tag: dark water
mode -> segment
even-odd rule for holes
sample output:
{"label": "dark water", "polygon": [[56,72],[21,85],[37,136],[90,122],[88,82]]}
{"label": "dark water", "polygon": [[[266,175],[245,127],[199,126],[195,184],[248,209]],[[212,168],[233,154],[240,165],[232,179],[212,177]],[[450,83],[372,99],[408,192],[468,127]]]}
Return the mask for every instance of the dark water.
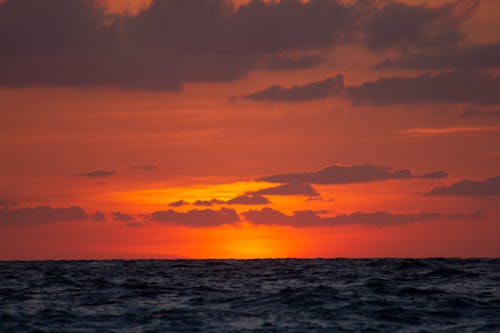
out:
{"label": "dark water", "polygon": [[188,260],[92,261],[0,262],[0,332],[352,332],[500,332],[500,260],[471,260],[449,259],[406,260],[394,259],[358,260],[339,259],[324,260]]}

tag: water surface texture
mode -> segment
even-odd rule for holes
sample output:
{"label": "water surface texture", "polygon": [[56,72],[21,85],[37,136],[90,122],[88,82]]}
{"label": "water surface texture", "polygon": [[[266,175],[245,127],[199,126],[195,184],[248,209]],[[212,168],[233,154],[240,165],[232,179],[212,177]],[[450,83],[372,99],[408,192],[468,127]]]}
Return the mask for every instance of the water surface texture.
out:
{"label": "water surface texture", "polygon": [[277,260],[169,260],[0,262],[0,332],[352,332],[500,332],[500,260],[427,259],[423,260],[395,259],[315,259],[309,260],[289,259]]}

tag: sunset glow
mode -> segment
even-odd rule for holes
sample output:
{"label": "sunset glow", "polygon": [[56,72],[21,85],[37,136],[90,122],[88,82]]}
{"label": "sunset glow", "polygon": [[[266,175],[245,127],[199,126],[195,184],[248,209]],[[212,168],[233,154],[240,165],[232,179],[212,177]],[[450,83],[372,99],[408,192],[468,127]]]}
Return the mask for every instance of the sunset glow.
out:
{"label": "sunset glow", "polygon": [[0,260],[23,259],[202,258],[433,257],[499,257],[500,251],[500,4],[497,0],[389,1],[212,1],[106,0],[30,1],[0,0],[0,156]]}

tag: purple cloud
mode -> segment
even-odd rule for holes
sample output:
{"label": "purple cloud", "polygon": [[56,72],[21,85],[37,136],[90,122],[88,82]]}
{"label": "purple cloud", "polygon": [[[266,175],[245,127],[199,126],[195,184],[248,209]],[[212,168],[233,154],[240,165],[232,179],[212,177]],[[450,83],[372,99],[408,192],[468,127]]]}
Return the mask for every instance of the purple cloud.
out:
{"label": "purple cloud", "polygon": [[353,86],[346,88],[346,96],[356,105],[389,105],[400,104],[456,102],[473,103],[483,105],[487,105],[500,104],[500,76],[496,76],[490,73],[483,73],[475,71],[453,71],[436,74],[432,74],[428,73],[419,75],[415,77],[390,77],[377,79],[376,81],[366,82],[358,86]]}
{"label": "purple cloud", "polygon": [[259,195],[243,195],[231,199],[227,201],[227,204],[231,205],[235,204],[236,205],[265,205],[270,203],[270,202],[266,197]]}
{"label": "purple cloud", "polygon": [[290,102],[314,100],[337,96],[343,92],[344,88],[343,75],[337,75],[317,82],[313,82],[300,86],[298,85],[290,87],[283,87],[279,85],[274,85],[243,97],[245,99],[256,101],[281,101]]}
{"label": "purple cloud", "polygon": [[209,207],[209,206],[225,204],[226,202],[222,200],[216,199],[212,199],[210,200],[197,200],[192,204],[195,206],[202,206]]}
{"label": "purple cloud", "polygon": [[366,212],[358,212],[351,214],[343,214],[332,217],[320,217],[317,212],[311,211],[298,211],[290,215],[285,214],[279,211],[267,207],[260,210],[251,210],[243,213],[244,218],[249,221],[256,224],[277,225],[283,225],[299,227],[341,226],[344,225],[361,225],[382,227],[392,225],[397,225],[448,218],[459,219],[478,218],[482,217],[482,213],[476,212],[465,214],[450,214],[432,213],[404,214],[394,214],[382,211],[365,213]]}
{"label": "purple cloud", "polygon": [[410,179],[415,177],[412,171],[408,169],[395,169],[388,167],[368,165],[349,166],[333,165],[314,172],[308,172],[281,174],[263,177],[260,180],[268,182],[279,183],[298,183],[321,184],[342,184],[357,183],[377,181],[382,181],[392,179]]}
{"label": "purple cloud", "polygon": [[190,204],[189,203],[183,200],[179,200],[179,201],[172,202],[168,204],[168,206],[173,207],[178,207],[186,205]]}
{"label": "purple cloud", "polygon": [[93,178],[97,178],[110,177],[116,175],[116,171],[112,170],[94,170],[96,171],[85,172],[77,175],[77,176],[82,177]]}
{"label": "purple cloud", "polygon": [[314,196],[318,196],[319,194],[310,184],[298,183],[288,183],[290,184],[285,184],[274,187],[262,189],[257,191],[253,192],[253,194],[260,195],[297,195]]}
{"label": "purple cloud", "polygon": [[[150,7],[133,16],[122,17],[109,14],[94,1],[78,0],[53,0],[45,2],[34,0],[11,0],[0,5],[0,40],[2,47],[0,54],[0,86],[79,86],[83,87],[104,86],[128,89],[179,90],[185,82],[225,82],[243,78],[251,71],[262,67],[262,61],[275,57],[269,65],[270,69],[295,69],[313,66],[321,60],[303,56],[295,59],[279,57],[287,53],[329,50],[346,41],[363,44],[372,49],[401,48],[415,47],[420,48],[436,45],[455,46],[462,38],[457,22],[448,19],[454,5],[437,7],[415,6],[393,3],[384,4],[362,1],[347,2],[339,0],[302,2],[298,0],[272,1],[255,0],[236,8],[230,1],[214,0],[185,1],[171,0],[153,1]],[[311,92],[304,90],[285,90],[277,94],[283,98],[310,99]]]}
{"label": "purple cloud", "polygon": [[209,227],[220,226],[226,224],[234,224],[239,221],[239,217],[235,210],[231,209],[223,208],[219,210],[206,209],[204,210],[191,210],[187,212],[177,212],[173,210],[161,211],[156,211],[150,214],[150,220],[167,224],[177,224],[192,227]]}
{"label": "purple cloud", "polygon": [[114,221],[123,222],[131,222],[135,220],[135,218],[133,215],[122,213],[118,211],[116,211],[111,213],[111,217]]}
{"label": "purple cloud", "polygon": [[88,215],[83,209],[77,206],[73,206],[65,208],[53,208],[49,206],[39,206],[37,207],[29,207],[17,209],[11,209],[5,206],[0,212],[0,225],[9,226],[29,226],[57,222],[81,221],[88,220]]}
{"label": "purple cloud", "polygon": [[500,176],[487,179],[483,181],[463,180],[459,182],[452,184],[448,186],[438,187],[431,190],[427,195],[457,196],[500,196]]}

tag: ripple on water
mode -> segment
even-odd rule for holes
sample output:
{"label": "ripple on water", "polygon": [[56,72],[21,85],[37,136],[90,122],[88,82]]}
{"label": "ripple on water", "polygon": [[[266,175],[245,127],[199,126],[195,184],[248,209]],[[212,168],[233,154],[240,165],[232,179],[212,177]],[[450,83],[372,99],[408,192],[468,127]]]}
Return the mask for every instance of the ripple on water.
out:
{"label": "ripple on water", "polygon": [[329,332],[333,331],[408,332],[500,332],[500,260],[422,259],[374,259],[356,260],[342,259],[280,260],[183,260],[0,262],[0,332],[252,332]]}

